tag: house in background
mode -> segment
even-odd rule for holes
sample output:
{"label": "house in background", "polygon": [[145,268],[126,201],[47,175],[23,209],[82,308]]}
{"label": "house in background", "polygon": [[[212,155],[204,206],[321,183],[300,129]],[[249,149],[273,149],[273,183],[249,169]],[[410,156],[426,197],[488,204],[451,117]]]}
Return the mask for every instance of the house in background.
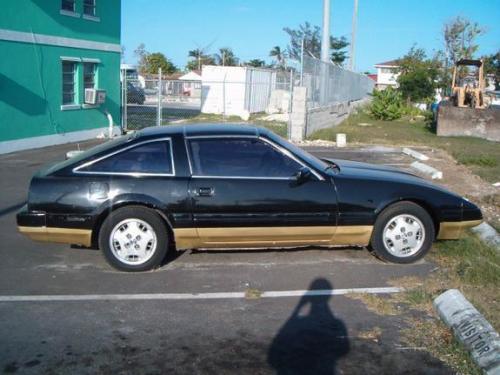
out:
{"label": "house in background", "polygon": [[[0,15],[0,50],[2,54],[0,61],[0,153],[89,139],[103,132],[108,126],[107,111],[111,114],[114,124],[120,124],[120,39],[121,7],[120,0],[3,0]],[[95,89],[103,90],[100,95],[92,95],[98,93]],[[86,97],[86,89],[90,95]]]}
{"label": "house in background", "polygon": [[399,60],[393,60],[380,63],[374,65],[377,70],[377,74],[376,89],[382,90],[390,86],[391,87],[396,88],[398,84],[397,83],[397,79],[399,75]]}

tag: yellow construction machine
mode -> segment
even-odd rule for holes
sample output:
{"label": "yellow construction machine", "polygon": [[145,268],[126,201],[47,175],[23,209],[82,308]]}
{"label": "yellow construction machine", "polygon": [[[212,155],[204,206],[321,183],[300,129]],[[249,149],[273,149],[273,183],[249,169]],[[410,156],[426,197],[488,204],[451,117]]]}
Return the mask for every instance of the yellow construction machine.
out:
{"label": "yellow construction machine", "polygon": [[[455,64],[452,81],[452,91],[451,100],[454,106],[459,107],[467,107],[477,109],[482,109],[486,107],[485,98],[485,82],[483,69],[484,65],[482,60],[462,59]],[[471,70],[469,67],[475,67]]]}

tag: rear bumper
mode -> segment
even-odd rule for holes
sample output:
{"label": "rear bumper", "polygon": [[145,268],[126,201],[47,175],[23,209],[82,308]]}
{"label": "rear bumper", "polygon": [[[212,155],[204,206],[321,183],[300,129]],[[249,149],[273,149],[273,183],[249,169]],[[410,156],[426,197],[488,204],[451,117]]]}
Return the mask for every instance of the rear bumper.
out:
{"label": "rear bumper", "polygon": [[18,231],[31,239],[36,241],[62,243],[69,244],[76,244],[88,247],[90,247],[92,242],[92,230],[86,229],[51,227],[47,227],[47,215],[43,212],[29,212],[26,205],[17,213],[17,221]]}
{"label": "rear bumper", "polygon": [[468,229],[476,226],[482,223],[484,221],[481,219],[479,220],[474,220],[454,222],[440,222],[440,229],[438,234],[437,239],[443,240],[454,239],[459,239],[464,233]]}

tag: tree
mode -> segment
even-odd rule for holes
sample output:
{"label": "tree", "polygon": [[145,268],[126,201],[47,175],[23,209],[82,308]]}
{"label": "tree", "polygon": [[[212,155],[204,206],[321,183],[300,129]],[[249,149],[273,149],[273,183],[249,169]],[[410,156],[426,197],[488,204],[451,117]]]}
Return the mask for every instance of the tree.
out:
{"label": "tree", "polygon": [[[303,25],[299,25],[298,29],[284,28],[283,30],[290,36],[290,42],[287,48],[287,53],[289,57],[296,60],[300,60],[301,56],[302,40],[304,41],[304,53],[313,55],[314,57],[319,58],[321,51],[321,28],[318,26],[313,26],[306,21]],[[331,59],[333,63],[340,65],[347,59],[347,52],[344,50],[349,44],[345,38],[337,38],[330,36]]]}
{"label": "tree", "polygon": [[286,51],[282,50],[280,46],[276,46],[271,49],[269,56],[275,59],[276,61],[276,65],[279,67],[285,67],[286,65],[286,56],[287,58]]}
{"label": "tree", "polygon": [[476,22],[473,22],[466,18],[461,17],[457,17],[444,25],[443,34],[446,49],[448,57],[453,65],[461,59],[472,59],[477,51],[479,46],[476,42],[477,37],[484,33],[484,29]]}
{"label": "tree", "polygon": [[337,38],[330,36],[330,48],[331,52],[330,56],[332,62],[337,65],[341,66],[347,58],[347,51],[344,49],[350,44],[345,37]]}
{"label": "tree", "polygon": [[435,94],[439,72],[439,62],[431,59],[427,59],[426,53],[423,49],[413,46],[407,54],[403,58],[399,59],[399,70],[400,74],[398,78],[398,90],[407,102],[423,102],[431,101]]}
{"label": "tree", "polygon": [[138,70],[140,74],[157,74],[160,66],[162,70],[162,74],[170,74],[175,73],[178,69],[164,54],[159,52],[151,53],[146,50],[144,43],[142,43],[135,49],[134,53],[138,60]]}
{"label": "tree", "polygon": [[401,94],[398,90],[393,89],[391,86],[383,90],[373,90],[373,98],[372,102],[370,106],[370,112],[373,117],[377,119],[393,121],[401,117],[403,113],[403,103],[402,99]]}
{"label": "tree", "polygon": [[138,63],[138,72],[141,74],[146,74],[147,66],[147,57],[149,53],[146,51],[144,42],[143,44],[142,42],[134,51],[134,55],[136,56]]}
{"label": "tree", "polygon": [[158,73],[160,67],[162,70],[162,74],[172,74],[179,70],[165,55],[159,52],[148,54],[147,58],[147,62],[146,73],[150,74],[154,74]]}
{"label": "tree", "polygon": [[496,90],[500,90],[500,49],[497,53],[486,56],[483,56],[482,59],[484,63],[484,74],[490,74],[494,76],[495,82],[495,88]]}
{"label": "tree", "polygon": [[245,63],[246,66],[257,67],[265,67],[265,61],[260,59],[252,59]]}
{"label": "tree", "polygon": [[204,50],[197,48],[198,49],[190,50],[188,53],[188,57],[192,59],[186,66],[187,70],[201,70],[202,65],[215,65],[215,61],[213,57],[209,55],[205,54]]}
{"label": "tree", "polygon": [[239,60],[234,54],[234,53],[231,48],[227,47],[219,48],[219,52],[214,55],[215,62],[219,65],[226,66],[236,66],[239,64]]}

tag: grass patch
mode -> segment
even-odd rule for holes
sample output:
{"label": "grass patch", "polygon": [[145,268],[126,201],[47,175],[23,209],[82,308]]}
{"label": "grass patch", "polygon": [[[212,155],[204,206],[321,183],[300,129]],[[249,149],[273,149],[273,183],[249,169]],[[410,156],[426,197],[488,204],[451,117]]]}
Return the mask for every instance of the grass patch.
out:
{"label": "grass patch", "polygon": [[455,157],[459,163],[469,166],[473,172],[489,182],[498,182],[500,174],[500,150],[499,143],[478,138],[470,137],[438,137],[427,121],[420,117],[411,118],[407,116],[395,121],[376,120],[370,117],[368,113],[361,111],[350,116],[337,127],[320,130],[311,135],[311,139],[335,140],[337,133],[346,133],[349,142],[396,145],[405,146],[417,145],[443,149]]}
{"label": "grass patch", "polygon": [[500,325],[500,300],[497,293],[500,288],[500,251],[484,243],[476,236],[470,234],[462,240],[437,242],[426,258],[435,263],[437,267],[428,275],[424,278],[412,277],[405,277],[389,281],[391,285],[405,288],[406,292],[394,294],[389,298],[371,295],[365,303],[369,309],[376,312],[394,311],[398,306],[420,312],[417,316],[408,314],[404,317],[409,328],[402,331],[402,339],[409,347],[424,348],[434,356],[446,363],[458,373],[465,374],[477,374],[481,373],[468,353],[454,337],[452,331],[440,321],[432,305],[433,300],[444,291],[450,289],[459,289],[472,304],[481,312],[498,332]]}
{"label": "grass patch", "polygon": [[361,331],[357,334],[357,337],[363,339],[372,340],[376,342],[378,342],[379,341],[382,334],[382,331],[380,327],[376,326],[375,327],[369,330]]}
{"label": "grass patch", "polygon": [[[261,119],[263,114],[252,114],[248,121],[244,121],[238,116],[226,116],[215,114],[206,114],[195,111],[177,110],[168,108],[163,110],[162,119],[162,125],[166,126],[171,125],[205,123],[224,124],[224,123],[257,125],[268,129],[282,137],[287,138],[287,123],[278,121],[265,121]],[[128,129],[133,130],[143,129],[142,128],[156,125],[156,109],[147,107],[136,107],[128,110]]]}
{"label": "grass patch", "polygon": [[399,315],[400,313],[394,303],[392,297],[384,297],[372,294],[360,293],[352,293],[352,294],[345,295],[349,298],[354,299],[363,302],[367,309],[379,315]]}
{"label": "grass patch", "polygon": [[481,375],[481,370],[477,367],[468,353],[454,338],[452,333],[441,321],[435,320],[428,320],[412,319],[408,321],[410,328],[401,331],[405,344],[415,347],[423,348],[454,369],[458,374],[477,375]]}
{"label": "grass patch", "polygon": [[465,155],[462,153],[454,153],[453,155],[456,160],[460,163],[466,165],[473,165],[483,167],[493,167],[497,166],[498,162],[495,158],[488,155],[476,155],[478,156]]}

